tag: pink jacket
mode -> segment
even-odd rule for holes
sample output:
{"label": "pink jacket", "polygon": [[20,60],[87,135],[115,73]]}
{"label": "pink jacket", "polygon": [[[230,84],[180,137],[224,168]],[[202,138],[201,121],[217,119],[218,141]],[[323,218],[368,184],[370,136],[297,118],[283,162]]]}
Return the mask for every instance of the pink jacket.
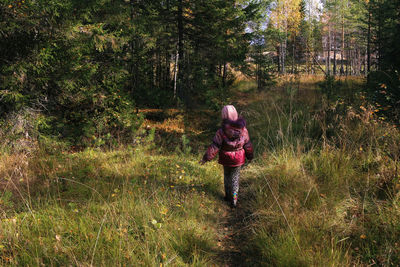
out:
{"label": "pink jacket", "polygon": [[246,127],[246,123],[244,119],[240,118],[235,121],[227,120],[223,120],[222,127],[217,131],[212,143],[208,148],[207,151],[203,157],[203,161],[211,161],[216,155],[219,151],[219,163],[225,166],[235,167],[240,166],[244,164],[246,159],[251,160],[253,157],[253,147],[250,141],[249,135]]}

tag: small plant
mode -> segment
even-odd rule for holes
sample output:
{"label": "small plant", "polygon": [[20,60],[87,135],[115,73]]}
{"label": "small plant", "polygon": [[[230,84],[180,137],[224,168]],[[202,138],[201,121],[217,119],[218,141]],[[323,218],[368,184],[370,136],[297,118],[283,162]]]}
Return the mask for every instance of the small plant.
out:
{"label": "small plant", "polygon": [[11,209],[14,205],[12,201],[12,196],[13,196],[11,192],[6,190],[7,191],[4,191],[0,197],[0,206],[3,210],[7,210]]}
{"label": "small plant", "polygon": [[185,135],[182,135],[181,139],[182,145],[182,152],[186,155],[191,154],[189,153],[193,150],[192,149],[189,144],[190,142],[189,138]]}
{"label": "small plant", "polygon": [[326,75],[328,76],[325,76],[325,80],[319,84],[320,87],[324,95],[325,95],[330,101],[335,94],[334,90],[337,90],[337,86],[335,85],[336,81],[335,82],[335,77],[330,75]]}

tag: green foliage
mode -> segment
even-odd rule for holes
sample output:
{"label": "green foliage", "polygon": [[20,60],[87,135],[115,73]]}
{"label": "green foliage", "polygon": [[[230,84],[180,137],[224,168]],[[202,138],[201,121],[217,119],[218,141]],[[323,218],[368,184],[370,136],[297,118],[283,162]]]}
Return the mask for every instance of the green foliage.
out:
{"label": "green foliage", "polygon": [[[257,4],[236,5],[234,1],[157,1],[144,5],[136,1],[79,1],[69,0],[35,1],[31,0],[17,1],[5,0],[0,3],[1,16],[0,21],[1,34],[0,45],[0,81],[0,113],[11,114],[30,107],[46,117],[47,128],[40,134],[47,134],[51,137],[62,138],[76,146],[100,146],[109,144],[110,136],[120,140],[129,140],[142,122],[142,118],[133,112],[139,107],[168,107],[179,101],[187,106],[198,103],[219,104],[227,95],[226,90],[234,81],[227,64],[242,64],[248,45],[248,35],[244,33],[245,23],[253,17]],[[174,98],[175,64],[177,68],[177,98]],[[184,18],[184,23],[179,28],[176,21]],[[178,43],[184,45],[177,50]],[[180,59],[176,58],[178,51]]]}
{"label": "green foliage", "polygon": [[226,88],[221,87],[216,90],[211,89],[207,91],[205,95],[206,99],[207,106],[216,111],[221,109],[224,105],[229,104],[231,94],[229,94],[229,90]]}
{"label": "green foliage", "polygon": [[0,199],[0,203],[4,210],[8,210],[12,208],[13,208],[14,204],[12,201],[13,194],[9,191],[4,191],[1,196]]}
{"label": "green foliage", "polygon": [[388,118],[395,123],[399,121],[400,117],[400,110],[398,106],[400,99],[400,75],[397,71],[389,73],[381,71],[373,72],[368,76],[368,82],[367,84],[370,101],[376,105],[377,105],[379,114]]}
{"label": "green foliage", "polygon": [[111,15],[102,17],[105,22],[96,22],[91,9],[105,8],[108,1],[97,3],[88,2],[84,4],[72,1],[26,1],[6,1],[0,5],[5,14],[0,23],[5,26],[3,31],[4,37],[0,43],[1,54],[8,55],[0,60],[0,69],[1,93],[0,111],[6,113],[18,112],[25,107],[33,108],[46,117],[46,129],[38,127],[39,133],[63,138],[77,145],[101,145],[105,143],[104,139],[107,135],[128,137],[133,134],[141,123],[141,118],[134,113],[135,105],[126,86],[129,76],[123,61],[117,60],[123,48],[127,43],[120,29],[111,28],[114,22],[109,21]]}
{"label": "green foliage", "polygon": [[376,69],[369,73],[368,78],[367,90],[373,102],[379,105],[380,114],[390,119],[395,122],[398,122],[400,112],[399,107],[400,95],[399,91],[400,85],[400,61],[399,56],[400,50],[398,44],[400,41],[400,20],[398,14],[398,1],[394,0],[387,0],[383,1],[368,1],[368,10],[370,14],[370,20],[371,34],[374,39],[373,48],[377,55],[378,59],[376,63]]}
{"label": "green foliage", "polygon": [[320,87],[323,93],[324,94],[325,94],[327,98],[331,100],[334,95],[335,97],[336,93],[334,91],[337,87],[335,83],[335,77],[333,76],[327,75],[325,78],[325,80],[319,84]]}
{"label": "green foliage", "polygon": [[190,142],[189,138],[185,135],[182,135],[181,139],[182,147],[182,153],[185,155],[189,155],[191,153],[192,149],[191,145],[190,147]]}

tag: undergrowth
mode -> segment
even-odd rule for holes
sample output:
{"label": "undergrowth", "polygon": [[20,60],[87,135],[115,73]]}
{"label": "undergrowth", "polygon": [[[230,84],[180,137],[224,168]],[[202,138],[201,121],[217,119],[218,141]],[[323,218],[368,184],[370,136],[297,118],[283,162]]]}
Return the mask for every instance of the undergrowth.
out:
{"label": "undergrowth", "polygon": [[[155,120],[145,119],[145,130],[139,132],[131,146],[103,149],[69,150],[51,139],[29,144],[30,149],[2,150],[0,156],[0,217],[0,265],[60,265],[99,266],[120,265],[149,266],[182,265],[207,266],[221,264],[220,232],[222,193],[222,171],[216,162],[200,167],[197,160],[217,126],[214,113],[199,111],[190,115],[171,109],[169,117],[154,111]],[[256,159],[242,173],[242,180],[246,182],[239,195],[239,209],[245,210],[244,224],[238,246],[246,260],[239,264],[253,266],[364,266],[369,265],[400,266],[400,223],[399,130],[385,121],[357,90],[360,81],[333,81],[333,90],[339,83],[341,87],[335,98],[328,97],[317,87],[321,77],[298,78],[291,77],[260,93],[245,84],[240,84],[235,101],[248,123],[249,130],[256,152]]]}
{"label": "undergrowth", "polygon": [[286,92],[271,92],[263,96],[261,100],[248,106],[246,115],[251,123],[249,127],[258,151],[258,160],[245,174],[250,186],[245,190],[249,200],[244,204],[246,209],[251,210],[249,237],[245,251],[256,261],[252,264],[267,266],[357,266],[369,265],[398,266],[400,262],[400,243],[397,239],[400,235],[400,208],[399,145],[400,131],[374,114],[374,107],[365,102],[362,95],[353,95],[351,99],[344,97],[336,101],[328,100],[316,90],[312,92],[322,101],[314,106],[310,102],[314,97],[305,97],[288,86]]}

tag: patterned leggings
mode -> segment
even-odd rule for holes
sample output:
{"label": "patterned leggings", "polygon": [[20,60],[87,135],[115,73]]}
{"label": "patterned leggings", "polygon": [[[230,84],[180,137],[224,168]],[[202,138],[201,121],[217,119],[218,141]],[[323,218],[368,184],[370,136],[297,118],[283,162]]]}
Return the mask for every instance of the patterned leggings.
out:
{"label": "patterned leggings", "polygon": [[225,193],[228,198],[232,198],[232,200],[237,200],[237,196],[239,189],[239,184],[240,172],[241,166],[236,167],[232,167],[224,166],[224,181]]}

